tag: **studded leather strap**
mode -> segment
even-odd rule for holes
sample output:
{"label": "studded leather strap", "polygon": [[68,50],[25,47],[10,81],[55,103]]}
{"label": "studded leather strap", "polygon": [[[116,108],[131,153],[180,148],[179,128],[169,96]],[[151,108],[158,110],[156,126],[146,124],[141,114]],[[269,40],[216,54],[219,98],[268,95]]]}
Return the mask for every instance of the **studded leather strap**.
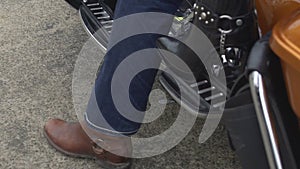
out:
{"label": "studded leather strap", "polygon": [[194,7],[195,9],[194,15],[196,20],[197,18],[204,28],[208,28],[217,29],[220,31],[230,32],[237,28],[242,26],[251,24],[253,21],[253,16],[255,16],[255,14],[254,10],[243,15],[237,16],[231,16],[227,14],[218,14],[205,5],[198,1],[199,2],[196,2]]}

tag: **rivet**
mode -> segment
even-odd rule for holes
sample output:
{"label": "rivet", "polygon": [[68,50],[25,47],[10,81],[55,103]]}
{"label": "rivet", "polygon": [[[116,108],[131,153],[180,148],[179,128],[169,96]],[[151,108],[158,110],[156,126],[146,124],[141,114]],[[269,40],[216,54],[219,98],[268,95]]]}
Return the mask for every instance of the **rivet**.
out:
{"label": "rivet", "polygon": [[207,16],[205,12],[202,12],[201,15],[201,17],[203,20],[206,19]]}
{"label": "rivet", "polygon": [[202,20],[201,16],[200,18],[199,16],[199,20]]}
{"label": "rivet", "polygon": [[204,9],[204,7],[199,8],[203,11]]}
{"label": "rivet", "polygon": [[199,14],[197,13],[199,12],[195,12],[195,15]]}
{"label": "rivet", "polygon": [[241,19],[237,19],[236,22],[237,27],[238,26],[242,26],[243,24],[243,20]]}
{"label": "rivet", "polygon": [[196,9],[200,8],[198,7],[200,6],[196,6]]}
{"label": "rivet", "polygon": [[207,11],[207,15],[210,15],[210,11]]}
{"label": "rivet", "polygon": [[209,20],[212,22],[214,22],[214,19],[212,18]]}
{"label": "rivet", "polygon": [[210,22],[206,21],[205,20],[205,24],[208,24]]}

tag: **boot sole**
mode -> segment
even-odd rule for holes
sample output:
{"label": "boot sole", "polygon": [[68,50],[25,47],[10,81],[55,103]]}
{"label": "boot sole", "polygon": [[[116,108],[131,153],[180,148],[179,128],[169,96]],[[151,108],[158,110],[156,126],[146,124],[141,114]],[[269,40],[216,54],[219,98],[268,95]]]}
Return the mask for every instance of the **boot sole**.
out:
{"label": "boot sole", "polygon": [[106,160],[101,160],[93,156],[87,155],[78,154],[69,152],[64,150],[58,146],[50,139],[48,135],[45,131],[45,128],[43,131],[43,135],[44,135],[48,143],[53,147],[59,152],[65,155],[76,158],[94,159],[97,163],[101,167],[104,169],[130,169],[131,165],[131,161],[127,163],[125,163],[119,164],[110,162]]}

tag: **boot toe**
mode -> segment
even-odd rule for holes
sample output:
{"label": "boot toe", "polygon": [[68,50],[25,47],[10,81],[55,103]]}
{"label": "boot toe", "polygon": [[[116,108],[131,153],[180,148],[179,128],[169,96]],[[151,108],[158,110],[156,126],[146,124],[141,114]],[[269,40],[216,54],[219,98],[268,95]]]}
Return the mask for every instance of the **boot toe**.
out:
{"label": "boot toe", "polygon": [[54,140],[55,136],[60,129],[58,128],[61,128],[62,125],[65,121],[58,119],[52,119],[47,122],[46,123],[44,127],[44,133],[47,138],[47,139]]}

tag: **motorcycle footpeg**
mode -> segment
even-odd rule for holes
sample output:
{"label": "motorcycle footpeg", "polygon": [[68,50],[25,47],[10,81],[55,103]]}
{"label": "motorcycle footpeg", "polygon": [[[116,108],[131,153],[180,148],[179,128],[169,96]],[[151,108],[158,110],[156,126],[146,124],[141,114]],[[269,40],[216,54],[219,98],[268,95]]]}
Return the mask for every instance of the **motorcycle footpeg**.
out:
{"label": "motorcycle footpeg", "polygon": [[[195,92],[196,93],[200,93],[201,100],[205,100],[207,104],[203,104],[209,107],[215,105],[210,105],[210,101],[207,101],[206,98],[215,97],[212,93],[211,89],[219,91],[218,96],[225,95],[229,96],[235,94],[231,91],[239,91],[239,89],[233,89],[237,86],[245,87],[244,85],[239,83],[243,77],[245,69],[245,66],[250,50],[254,43],[258,38],[258,31],[254,9],[254,4],[252,0],[241,1],[239,0],[227,0],[223,1],[217,0],[206,0],[202,1],[196,1],[196,2],[191,10],[193,18],[189,22],[199,28],[207,37],[218,53],[223,66],[214,68],[211,64],[212,70],[206,70],[205,67],[199,58],[193,51],[179,41],[172,37],[163,37],[158,40],[158,47],[174,54],[187,64],[191,70],[198,82],[205,80],[210,84],[208,73],[207,71],[212,71],[211,74],[220,69],[225,71],[227,85],[225,91],[219,86],[207,86],[203,89],[200,84]],[[166,68],[173,73],[164,74],[161,75],[161,82],[172,96],[176,96],[179,91],[174,86],[175,81],[181,83],[176,85],[190,87],[189,79],[185,79],[184,71],[177,68],[168,61],[168,57],[162,54],[161,56]],[[186,31],[179,36],[178,39],[188,37],[189,30],[186,24],[182,24],[183,29],[177,29],[182,30]],[[194,102],[187,98],[183,98],[182,102],[189,101],[184,105],[192,105]],[[170,78],[171,74],[175,74],[178,79],[171,81],[165,80]],[[205,57],[210,57],[210,53],[207,53]],[[200,92],[204,90],[206,95],[204,95]],[[187,107],[191,108],[194,106],[189,106]],[[182,21],[184,23],[188,22]]]}
{"label": "motorcycle footpeg", "polygon": [[[205,118],[210,110],[212,99],[214,99],[214,104],[212,105],[215,110],[224,105],[225,95],[221,91],[217,89],[217,87],[211,85],[208,80],[204,79],[200,80],[195,83],[187,83],[183,81],[170,71],[165,72],[161,72],[159,76],[159,80],[162,85],[171,96],[176,102],[181,104],[185,109],[199,117]],[[214,91],[214,95],[210,95],[212,91]],[[184,95],[181,93],[184,92]]]}
{"label": "motorcycle footpeg", "polygon": [[94,38],[97,43],[104,49],[102,50],[106,50],[110,33],[111,33],[113,21],[113,12],[111,8],[101,0],[97,1],[93,0],[95,1],[90,1],[82,2],[82,3],[79,9],[79,12],[81,20],[85,29],[90,36]]}

